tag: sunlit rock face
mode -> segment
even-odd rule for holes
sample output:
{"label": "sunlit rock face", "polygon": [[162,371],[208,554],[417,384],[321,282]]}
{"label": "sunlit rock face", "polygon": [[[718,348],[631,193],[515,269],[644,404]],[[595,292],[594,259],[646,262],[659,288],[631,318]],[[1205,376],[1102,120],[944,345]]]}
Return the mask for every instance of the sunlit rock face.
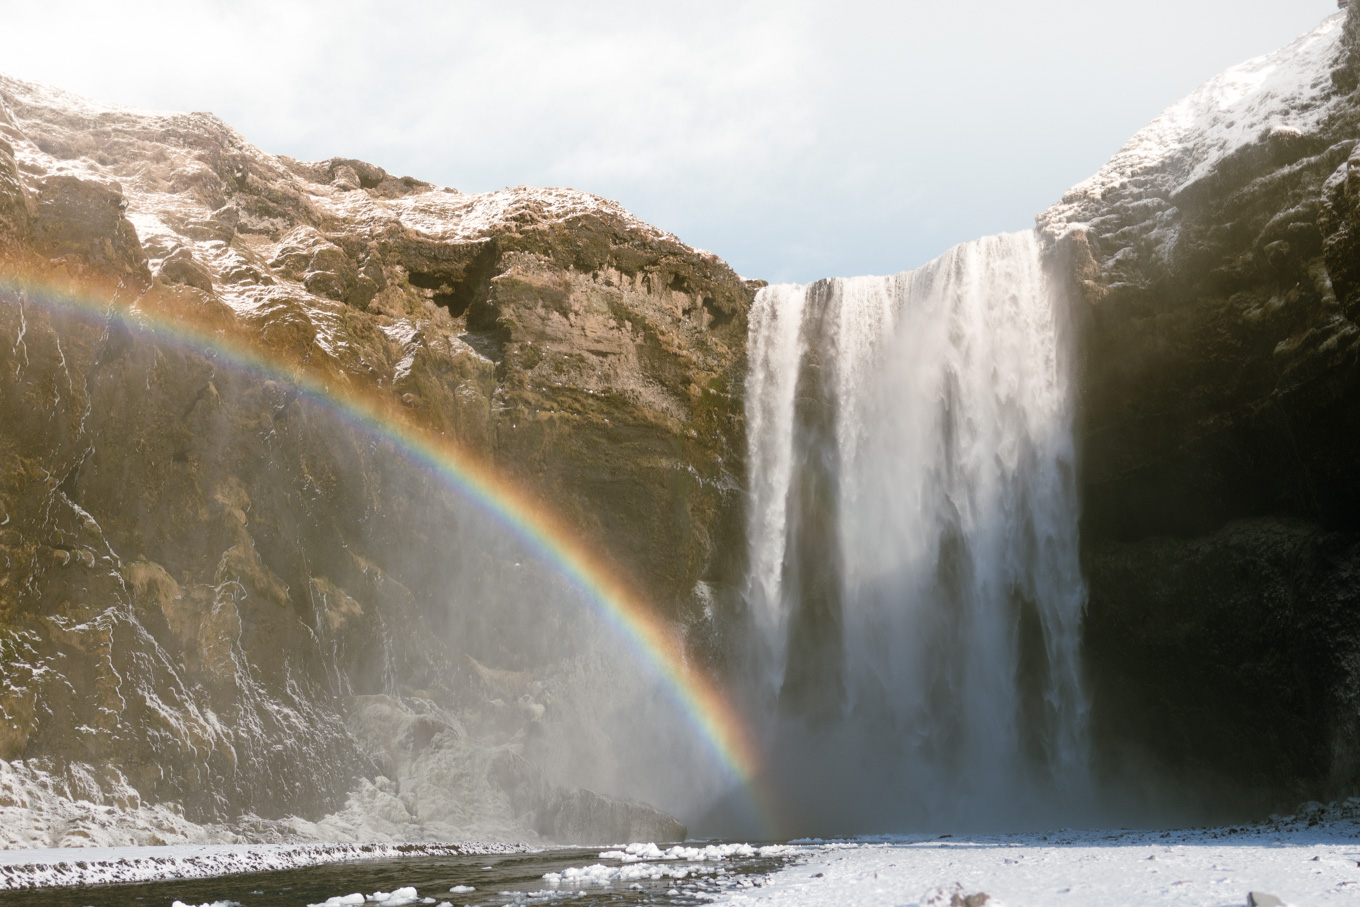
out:
{"label": "sunlit rock face", "polygon": [[563,757],[557,731],[588,723],[569,694],[597,665],[561,580],[490,519],[384,443],[301,396],[291,384],[85,313],[44,305],[37,287],[61,285],[161,324],[190,323],[253,347],[280,376],[302,370],[335,388],[382,397],[406,418],[514,476],[695,638],[707,639],[705,603],[740,571],[741,404],[749,287],[721,261],[639,221],[611,202],[573,190],[514,189],[470,196],[343,159],[312,165],[261,153],[211,115],[151,113],[107,106],[11,79],[0,79],[0,277],[29,284],[0,303],[0,804],[5,844],[193,839],[411,837],[673,838],[684,829],[652,807],[575,788],[637,793],[610,781],[627,774],[588,733]]}
{"label": "sunlit rock face", "polygon": [[1082,452],[1083,564],[1090,587],[1085,642],[1097,730],[1109,770],[1141,775],[1150,768],[1218,801],[1255,809],[1353,789],[1360,778],[1360,584],[1360,484],[1355,451],[1360,450],[1360,283],[1356,283],[1360,130],[1354,12],[1344,12],[1280,52],[1227,71],[1172,108],[1137,136],[1094,177],[1073,189],[1038,221],[1071,274],[1081,371],[1079,445]]}

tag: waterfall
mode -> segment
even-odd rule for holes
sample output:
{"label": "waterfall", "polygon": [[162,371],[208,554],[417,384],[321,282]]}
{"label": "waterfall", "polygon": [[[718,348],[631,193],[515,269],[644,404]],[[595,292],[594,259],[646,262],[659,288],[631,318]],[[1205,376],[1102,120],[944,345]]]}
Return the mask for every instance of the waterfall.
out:
{"label": "waterfall", "polygon": [[805,823],[846,827],[1024,823],[1058,802],[1078,799],[1086,781],[1085,704],[1079,672],[1079,632],[1085,593],[1079,567],[1072,392],[1057,296],[1045,276],[1037,235],[1032,230],[965,243],[920,269],[888,277],[864,277],[761,289],[752,310],[747,405],[750,480],[748,605],[755,640],[752,683],[766,721],[772,759],[771,783],[785,785]]}

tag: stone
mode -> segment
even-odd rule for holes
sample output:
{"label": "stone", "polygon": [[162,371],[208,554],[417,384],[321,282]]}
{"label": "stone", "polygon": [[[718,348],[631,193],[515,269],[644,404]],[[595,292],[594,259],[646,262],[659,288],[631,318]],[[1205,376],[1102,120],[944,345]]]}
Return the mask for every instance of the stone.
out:
{"label": "stone", "polygon": [[1284,907],[1285,903],[1282,899],[1271,894],[1261,892],[1253,891],[1248,894],[1247,901],[1248,907]]}
{"label": "stone", "polygon": [[0,138],[0,243],[17,243],[26,237],[31,216],[30,203],[21,181],[13,154],[13,147],[6,141]]}
{"label": "stone", "polygon": [[212,276],[208,269],[198,262],[187,248],[179,247],[163,260],[156,275],[166,282],[179,283],[212,293]]}
{"label": "stone", "polygon": [[985,893],[978,892],[970,894],[955,893],[951,896],[950,907],[982,907],[990,900],[990,896]]}
{"label": "stone", "polygon": [[135,230],[124,214],[128,204],[119,185],[113,182],[102,183],[67,175],[54,175],[41,180],[33,187],[36,200],[32,231],[35,248],[43,255],[52,259],[68,257],[97,266],[107,266],[113,271],[145,279],[149,278],[145,257]]}

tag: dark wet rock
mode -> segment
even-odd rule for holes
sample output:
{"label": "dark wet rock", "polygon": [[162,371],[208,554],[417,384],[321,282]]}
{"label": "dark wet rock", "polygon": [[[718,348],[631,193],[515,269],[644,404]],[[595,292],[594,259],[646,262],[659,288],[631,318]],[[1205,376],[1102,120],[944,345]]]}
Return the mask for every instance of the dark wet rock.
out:
{"label": "dark wet rock", "polygon": [[1193,780],[1199,790],[1231,803],[1245,791],[1270,802],[1294,802],[1359,755],[1354,725],[1346,723],[1360,679],[1360,629],[1354,617],[1360,610],[1360,538],[1299,518],[1260,517],[1232,522],[1211,534],[1185,539],[1163,536],[1131,541],[1092,539],[1086,544],[1085,563],[1093,595],[1087,625],[1088,669],[1099,700],[1095,726],[1101,736],[1155,747],[1178,776]]}

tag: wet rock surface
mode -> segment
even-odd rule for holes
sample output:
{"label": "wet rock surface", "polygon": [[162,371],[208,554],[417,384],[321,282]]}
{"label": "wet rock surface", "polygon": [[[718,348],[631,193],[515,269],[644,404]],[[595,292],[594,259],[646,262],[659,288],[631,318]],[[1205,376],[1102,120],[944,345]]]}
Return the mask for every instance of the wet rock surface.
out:
{"label": "wet rock surface", "polygon": [[[191,838],[210,825],[222,839],[422,837],[471,829],[485,836],[595,837],[602,830],[683,834],[683,827],[648,806],[558,785],[533,762],[548,757],[534,729],[553,719],[552,690],[569,665],[547,645],[528,653],[493,643],[496,609],[535,607],[525,588],[553,588],[551,570],[518,562],[509,542],[478,549],[480,519],[448,487],[296,390],[289,374],[377,402],[400,420],[492,464],[544,503],[677,624],[704,629],[699,587],[720,586],[738,572],[726,559],[740,518],[741,385],[749,288],[725,264],[585,192],[524,188],[470,196],[349,160],[305,163],[261,153],[215,117],[112,108],[39,86],[0,77],[0,419],[0,753],[7,785],[0,809],[40,830],[23,843],[71,844],[113,833],[90,814],[73,823],[62,805],[84,799],[101,811],[145,811],[120,844]],[[254,351],[270,369],[233,368],[231,359],[127,327],[128,321],[180,325]],[[491,767],[510,756],[527,764],[535,795],[513,803]],[[527,677],[507,706],[496,671]],[[536,617],[546,635],[567,618],[549,608]],[[45,303],[60,292],[84,298],[83,308]],[[454,566],[479,578],[454,583]]]}
{"label": "wet rock surface", "polygon": [[1355,451],[1360,450],[1360,285],[1356,281],[1356,150],[1360,135],[1360,103],[1355,95],[1357,13],[1350,9],[1278,54],[1229,70],[1140,132],[1103,170],[1038,219],[1070,282],[1080,373],[1084,567],[1089,583],[1085,657],[1094,695],[1093,719],[1107,768],[1143,772],[1150,764],[1207,799],[1253,809],[1352,791],[1360,780],[1360,708],[1354,695],[1360,675],[1360,483]]}

